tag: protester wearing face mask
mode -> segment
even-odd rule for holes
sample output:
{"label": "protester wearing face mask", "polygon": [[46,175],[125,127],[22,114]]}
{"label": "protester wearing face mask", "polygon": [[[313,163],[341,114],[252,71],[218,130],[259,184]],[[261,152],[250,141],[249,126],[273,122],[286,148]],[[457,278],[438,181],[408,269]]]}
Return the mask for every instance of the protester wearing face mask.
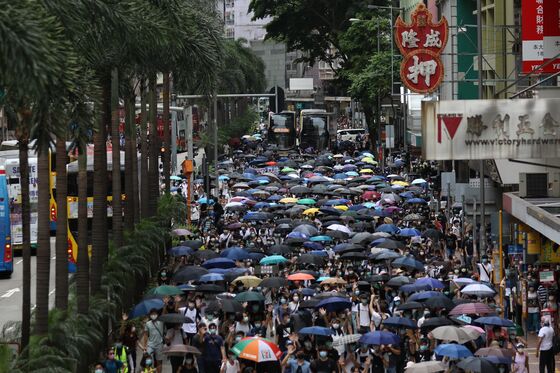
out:
{"label": "protester wearing face mask", "polygon": [[205,335],[204,340],[203,349],[204,353],[202,356],[204,363],[204,373],[217,373],[220,371],[221,363],[226,360],[226,355],[224,346],[224,342],[221,336],[217,332],[217,325],[214,323],[210,323],[208,326],[208,333]]}
{"label": "protester wearing face mask", "polygon": [[479,274],[479,278],[480,282],[490,283],[492,278],[493,267],[491,263],[489,263],[488,258],[485,254],[484,256],[483,254],[481,263],[477,263],[478,272]]}
{"label": "protester wearing face mask", "polygon": [[210,325],[210,323],[212,323],[218,326],[218,329],[220,324],[220,319],[214,313],[210,312],[211,313],[208,313],[203,317],[201,321],[205,323],[206,325]]}
{"label": "protester wearing face mask", "polygon": [[335,343],[338,341],[342,339],[342,338],[345,334],[342,326],[339,319],[334,317],[331,321],[331,325],[333,344],[334,347],[340,355],[344,354],[346,347],[344,343]]}
{"label": "protester wearing face mask", "polygon": [[158,312],[157,309],[151,309],[149,313],[149,318],[144,325],[144,335],[141,347],[145,353],[151,355],[154,361],[154,366],[156,367],[157,373],[161,373],[161,368],[163,356],[162,351],[164,339],[164,326],[163,322],[157,320],[158,316]]}
{"label": "protester wearing face mask", "polygon": [[430,343],[428,339],[423,338],[420,341],[414,357],[416,363],[424,362],[426,361],[430,361],[432,356],[432,353]]}
{"label": "protester wearing face mask", "polygon": [[240,365],[235,354],[234,353],[230,351],[228,354],[228,358],[223,362],[221,366],[220,373],[240,373],[241,371]]}
{"label": "protester wearing face mask", "polygon": [[132,323],[128,324],[127,322],[128,318],[128,314],[124,313],[123,312],[121,325],[120,330],[120,338],[122,341],[123,346],[127,348],[128,361],[128,365],[130,372],[134,372],[136,367],[137,347],[139,339],[138,335],[136,331],[136,327]]}
{"label": "protester wearing face mask", "polygon": [[122,368],[126,368],[123,362],[115,358],[115,353],[114,349],[109,349],[107,353],[107,358],[103,364],[106,373],[116,373],[120,372]]}
{"label": "protester wearing face mask", "polygon": [[196,324],[201,321],[201,317],[198,308],[196,308],[195,301],[190,299],[187,302],[186,307],[182,307],[178,309],[179,313],[194,322],[187,322],[182,325],[182,329],[185,334],[188,341],[190,342],[195,334],[196,334],[197,330]]}
{"label": "protester wearing face mask", "polygon": [[244,312],[241,319],[235,325],[235,332],[243,332],[246,336],[251,331],[250,320],[248,312]]}
{"label": "protester wearing face mask", "polygon": [[186,354],[184,362],[180,369],[178,373],[199,373],[199,371],[195,364],[195,360],[194,355],[190,354]]}
{"label": "protester wearing face mask", "polygon": [[367,294],[361,294],[359,298],[359,302],[353,306],[352,312],[354,313],[358,330],[357,332],[361,334],[367,333],[373,329],[372,313],[374,312],[373,307],[373,297],[369,303]]}
{"label": "protester wearing face mask", "polygon": [[516,345],[516,352],[514,360],[514,366],[513,373],[529,373],[529,356],[525,351],[525,345],[522,343],[520,343]]}
{"label": "protester wearing face mask", "polygon": [[329,357],[329,353],[325,347],[321,347],[318,352],[317,358],[313,360],[310,367],[312,372],[337,372],[338,370],[337,362]]}
{"label": "protester wearing face mask", "polygon": [[104,367],[102,363],[97,363],[94,368],[94,373],[104,373],[106,372]]}
{"label": "protester wearing face mask", "polygon": [[286,356],[284,358],[281,363],[281,366],[284,367],[289,366],[291,373],[311,373],[310,365],[309,361],[305,360],[305,356],[302,351],[296,352],[294,360],[293,356],[296,350],[295,345],[289,345]]}
{"label": "protester wearing face mask", "polygon": [[158,372],[156,367],[153,366],[155,362],[152,356],[148,354],[144,354],[140,364],[141,368],[141,373],[154,373]]}
{"label": "protester wearing face mask", "polygon": [[290,313],[294,313],[295,312],[299,309],[300,299],[299,295],[300,294],[296,293],[292,296],[292,300],[289,303],[288,307],[290,311]]}

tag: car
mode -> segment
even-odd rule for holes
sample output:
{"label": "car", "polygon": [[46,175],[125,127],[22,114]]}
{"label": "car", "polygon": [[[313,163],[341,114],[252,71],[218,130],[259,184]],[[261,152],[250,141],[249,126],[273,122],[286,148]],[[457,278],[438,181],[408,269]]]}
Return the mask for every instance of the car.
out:
{"label": "car", "polygon": [[365,129],[361,128],[356,128],[354,129],[342,129],[337,131],[337,138],[341,141],[355,141],[359,134],[363,139],[363,136],[367,133]]}

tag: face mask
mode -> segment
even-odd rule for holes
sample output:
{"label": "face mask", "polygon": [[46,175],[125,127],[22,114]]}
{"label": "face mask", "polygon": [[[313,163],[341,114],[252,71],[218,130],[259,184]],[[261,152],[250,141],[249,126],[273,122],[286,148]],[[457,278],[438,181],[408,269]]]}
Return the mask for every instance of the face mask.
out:
{"label": "face mask", "polygon": [[326,358],[327,356],[327,352],[325,351],[321,351],[320,350],[319,355],[321,358]]}
{"label": "face mask", "polygon": [[218,329],[209,329],[209,333],[213,335],[216,334],[217,330]]}
{"label": "face mask", "polygon": [[214,315],[207,315],[207,319],[209,320],[213,320],[214,319]]}
{"label": "face mask", "polygon": [[147,366],[151,366],[152,364],[152,359],[146,359],[145,361],[145,365]]}
{"label": "face mask", "polygon": [[521,354],[525,353],[524,352],[524,349],[522,348],[518,348],[517,351]]}
{"label": "face mask", "polygon": [[425,351],[428,350],[428,346],[426,345],[421,345],[420,348],[421,351]]}
{"label": "face mask", "polygon": [[335,323],[333,323],[332,326],[334,329],[339,329],[340,325],[341,324]]}
{"label": "face mask", "polygon": [[193,303],[189,303],[188,306],[189,309],[192,310],[194,309],[195,305]]}
{"label": "face mask", "polygon": [[187,365],[188,364],[189,365],[193,363],[193,359],[185,359]]}
{"label": "face mask", "polygon": [[304,345],[307,349],[311,349],[312,347],[312,343],[310,342],[305,342]]}
{"label": "face mask", "polygon": [[256,328],[260,328],[261,327],[261,323],[256,323],[254,324]]}
{"label": "face mask", "polygon": [[285,298],[281,298],[280,301],[281,304],[285,304],[286,303],[286,299]]}
{"label": "face mask", "polygon": [[103,369],[97,369],[93,372],[96,373],[103,373]]}
{"label": "face mask", "polygon": [[158,314],[154,314],[150,315],[150,317],[151,320],[156,320],[158,316],[156,315]]}
{"label": "face mask", "polygon": [[293,301],[296,302],[300,301],[299,300],[299,298],[300,297],[297,296],[293,297]]}
{"label": "face mask", "polygon": [[356,296],[359,296],[360,292],[359,290],[356,290],[355,293]]}
{"label": "face mask", "polygon": [[420,251],[420,255],[424,255],[424,251]]}
{"label": "face mask", "polygon": [[122,347],[122,343],[115,343],[115,347],[117,348],[121,348]]}
{"label": "face mask", "polygon": [[164,277],[166,277],[166,272],[161,272],[161,276]]}
{"label": "face mask", "polygon": [[243,322],[247,323],[249,321],[249,317],[245,316],[244,318],[243,316]]}
{"label": "face mask", "polygon": [[230,355],[227,357],[231,360],[235,360],[236,356],[234,355]]}
{"label": "face mask", "polygon": [[240,342],[242,338],[240,337],[242,336],[236,336],[235,339],[236,343]]}
{"label": "face mask", "polygon": [[483,259],[482,262],[484,264],[488,263],[487,262],[487,259]]}

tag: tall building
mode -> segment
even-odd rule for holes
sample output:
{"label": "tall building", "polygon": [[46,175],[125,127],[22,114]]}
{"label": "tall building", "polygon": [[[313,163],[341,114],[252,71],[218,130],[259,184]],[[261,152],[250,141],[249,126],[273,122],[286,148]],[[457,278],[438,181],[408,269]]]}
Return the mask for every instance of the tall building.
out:
{"label": "tall building", "polygon": [[225,22],[225,34],[227,38],[234,39],[244,39],[248,41],[263,40],[266,34],[265,26],[270,20],[269,18],[253,20],[253,13],[249,11],[250,0],[224,0],[221,4]]}

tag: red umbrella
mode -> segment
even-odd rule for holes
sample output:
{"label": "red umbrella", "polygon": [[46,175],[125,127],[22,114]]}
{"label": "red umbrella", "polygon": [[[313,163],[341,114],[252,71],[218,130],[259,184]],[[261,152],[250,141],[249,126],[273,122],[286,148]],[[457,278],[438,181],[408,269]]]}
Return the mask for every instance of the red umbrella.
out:
{"label": "red umbrella", "polygon": [[483,303],[465,303],[455,306],[449,313],[449,315],[475,314],[483,315],[492,314],[496,312],[487,305]]}
{"label": "red umbrella", "polygon": [[264,164],[268,166],[274,166],[278,164],[274,161],[269,161]]}
{"label": "red umbrella", "polygon": [[379,199],[381,196],[381,194],[375,191],[365,191],[362,195],[362,199],[366,201],[374,201],[379,200]]}
{"label": "red umbrella", "polygon": [[312,280],[316,279],[311,275],[307,273],[295,273],[293,274],[288,276],[287,279],[293,281],[299,281]]}

